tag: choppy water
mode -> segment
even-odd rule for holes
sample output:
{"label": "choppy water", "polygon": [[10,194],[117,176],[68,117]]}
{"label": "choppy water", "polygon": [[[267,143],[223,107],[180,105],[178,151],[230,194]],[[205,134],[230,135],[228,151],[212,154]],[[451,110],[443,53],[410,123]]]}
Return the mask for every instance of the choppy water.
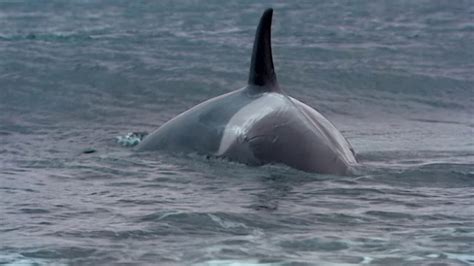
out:
{"label": "choppy water", "polygon": [[[278,265],[351,265],[355,264],[400,265],[466,265],[474,264],[474,19],[473,1],[300,1],[296,2],[212,1],[0,1],[0,264],[113,264],[117,263],[225,265],[229,264]],[[316,108],[332,120],[352,143],[363,165],[357,177],[339,177],[308,174],[280,166],[252,168],[240,164],[194,156],[173,157],[165,154],[137,154],[115,143],[115,137],[134,131],[151,131],[168,119],[201,101],[245,85],[254,32],[261,12],[270,5],[275,8],[273,33],[275,62],[279,80],[289,94]]]}

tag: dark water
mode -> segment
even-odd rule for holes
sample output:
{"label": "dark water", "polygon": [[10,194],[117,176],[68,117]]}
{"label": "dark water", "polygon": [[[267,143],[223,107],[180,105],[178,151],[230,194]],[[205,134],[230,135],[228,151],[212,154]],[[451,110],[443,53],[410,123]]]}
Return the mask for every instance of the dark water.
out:
{"label": "dark water", "polygon": [[[473,1],[332,1],[264,2],[240,1],[7,1],[0,3],[0,265],[77,264],[94,265],[124,263],[151,264],[246,265],[346,265],[363,264],[386,265],[468,265],[474,263],[474,6]],[[261,12],[270,5],[275,8],[273,29],[275,62],[279,80],[289,94],[316,108],[330,119],[352,143],[363,165],[357,177],[341,177],[307,174],[281,166],[251,167],[192,155],[177,157],[161,154],[137,154],[117,144],[114,138],[132,131],[151,131],[165,121],[199,102],[245,85],[254,32]]]}

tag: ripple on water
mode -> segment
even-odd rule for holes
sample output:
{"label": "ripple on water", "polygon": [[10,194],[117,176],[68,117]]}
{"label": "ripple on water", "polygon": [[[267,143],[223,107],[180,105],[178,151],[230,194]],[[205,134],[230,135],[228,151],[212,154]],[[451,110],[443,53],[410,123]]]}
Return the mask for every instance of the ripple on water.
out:
{"label": "ripple on water", "polygon": [[49,259],[66,259],[83,258],[92,256],[96,251],[96,249],[76,247],[66,247],[46,249],[39,249],[27,252],[21,252],[20,254],[26,257],[32,258]]}
{"label": "ripple on water", "polygon": [[344,250],[350,248],[347,244],[341,241],[333,240],[318,238],[305,238],[307,239],[295,240],[289,240],[283,241],[279,244],[285,248],[296,251],[310,251],[314,252],[321,251],[327,251],[327,252]]}
{"label": "ripple on water", "polygon": [[[212,213],[195,213],[173,212],[161,212],[144,216],[139,220],[142,222],[157,222],[161,224],[173,225],[174,227],[179,228],[180,233],[184,234],[192,232],[196,235],[217,234],[222,233],[233,235],[245,235],[254,234],[259,227],[266,224],[258,215],[250,214]],[[199,227],[199,231],[195,229]]]}

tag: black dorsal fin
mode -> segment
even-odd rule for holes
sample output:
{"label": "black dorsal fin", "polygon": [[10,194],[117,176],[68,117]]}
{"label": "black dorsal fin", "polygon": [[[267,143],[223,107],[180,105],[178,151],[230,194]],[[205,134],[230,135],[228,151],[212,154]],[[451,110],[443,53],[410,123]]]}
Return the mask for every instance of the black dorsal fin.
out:
{"label": "black dorsal fin", "polygon": [[263,92],[273,92],[280,91],[278,85],[272,57],[271,40],[271,28],[273,9],[266,9],[262,16],[256,32],[251,61],[248,84],[254,89]]}

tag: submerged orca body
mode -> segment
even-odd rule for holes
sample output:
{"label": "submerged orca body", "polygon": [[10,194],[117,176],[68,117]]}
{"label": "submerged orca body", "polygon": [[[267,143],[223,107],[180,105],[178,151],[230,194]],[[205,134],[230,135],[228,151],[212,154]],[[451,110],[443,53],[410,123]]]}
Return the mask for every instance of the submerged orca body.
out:
{"label": "submerged orca body", "polygon": [[250,165],[261,165],[269,163],[281,163],[300,170],[325,174],[346,175],[350,173],[351,167],[357,163],[351,146],[338,130],[323,116],[311,107],[285,94],[280,88],[274,70],[271,47],[271,25],[273,9],[268,9],[263,13],[256,33],[251,62],[248,85],[243,88],[208,100],[182,113],[164,124],[138,144],[137,150],[166,150],[175,152],[194,153],[225,158]]}

